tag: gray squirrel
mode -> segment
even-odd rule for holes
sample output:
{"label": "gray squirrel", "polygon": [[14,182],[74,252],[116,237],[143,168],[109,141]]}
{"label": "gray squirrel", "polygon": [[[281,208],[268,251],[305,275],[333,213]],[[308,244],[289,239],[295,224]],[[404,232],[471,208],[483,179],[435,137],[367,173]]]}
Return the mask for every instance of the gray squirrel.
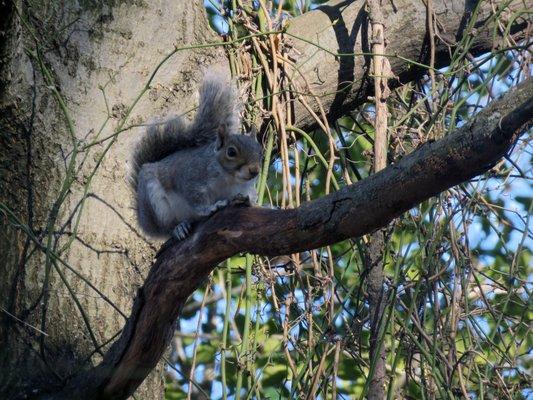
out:
{"label": "gray squirrel", "polygon": [[232,203],[245,203],[256,202],[257,196],[254,186],[260,168],[262,148],[254,137],[236,134],[240,123],[236,110],[234,88],[219,76],[213,74],[206,76],[200,91],[199,109],[191,124],[179,116],[160,123],[150,125],[134,151],[131,184],[136,194],[136,207],[139,224],[146,234],[155,238],[167,238],[172,236],[181,241],[189,235],[192,223],[205,218]]}

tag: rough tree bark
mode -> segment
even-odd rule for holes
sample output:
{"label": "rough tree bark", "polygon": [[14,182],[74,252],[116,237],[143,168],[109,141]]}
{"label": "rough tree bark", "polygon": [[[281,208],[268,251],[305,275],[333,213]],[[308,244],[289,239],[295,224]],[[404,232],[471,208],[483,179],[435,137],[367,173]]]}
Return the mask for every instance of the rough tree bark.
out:
{"label": "rough tree bark", "polygon": [[[26,52],[39,50],[67,106],[80,147],[91,140],[107,118],[106,100],[111,117],[100,137],[111,135],[160,60],[176,46],[187,46],[218,40],[208,25],[202,1],[118,2],[113,6],[90,2],[0,1],[0,52],[0,203],[9,207],[20,220],[34,230],[39,242],[46,247],[49,214],[66,177],[66,161],[72,150],[71,139],[64,118],[35,58]],[[155,248],[140,235],[136,227],[127,178],[130,148],[144,128],[124,132],[107,154],[91,183],[75,239],[62,258],[111,300],[124,316],[103,300],[100,295],[62,264],[47,263],[44,253],[0,211],[0,399],[30,398],[43,389],[52,390],[79,369],[100,361],[109,344],[95,352],[95,343],[101,347],[120,332],[137,289],[146,276]],[[177,54],[160,69],[157,81],[137,104],[126,124],[142,123],[148,118],[190,109],[194,106],[196,88],[209,64],[228,65],[223,51],[212,48],[207,50],[188,50]],[[60,208],[52,230],[59,243],[52,250],[57,251],[71,239],[76,219],[69,218],[77,208],[91,173],[108,141],[79,154],[75,165],[82,168]],[[154,399],[163,397],[164,386],[161,365],[137,392],[136,399]],[[76,302],[58,272],[62,273],[76,297]],[[98,87],[105,85],[105,99]],[[82,166],[85,154],[90,155]]]}
{"label": "rough tree bark", "polygon": [[[60,389],[64,398],[97,398],[103,391],[113,398],[126,398],[154,368],[164,350],[180,306],[218,262],[240,250],[268,254],[284,254],[308,249],[367,232],[425,197],[482,171],[481,165],[438,156],[435,144],[428,144],[419,151],[427,157],[434,155],[437,168],[420,177],[424,167],[413,158],[357,186],[365,198],[346,190],[297,210],[279,211],[251,209],[229,209],[209,220],[190,241],[166,251],[149,273],[144,289],[140,291],[121,339],[109,351],[106,343],[119,333],[125,319],[85,282],[101,290],[124,314],[128,314],[135,291],[145,277],[155,249],[136,230],[126,178],[130,149],[143,128],[134,128],[122,134],[108,152],[92,178],[91,173],[109,140],[93,147],[75,179],[64,202],[57,204],[57,218],[47,233],[49,215],[64,179],[72,141],[60,108],[50,91],[56,87],[67,105],[77,139],[83,145],[109,117],[109,122],[101,137],[106,137],[124,120],[126,112],[161,59],[174,48],[216,40],[208,28],[201,1],[122,2],[93,6],[87,2],[19,2],[0,2],[0,29],[5,32],[0,37],[0,248],[0,398],[34,398],[46,390],[51,398],[58,398]],[[351,90],[321,98],[333,117],[366,100],[371,88],[364,75],[365,58],[335,57],[294,36],[304,36],[336,52],[356,52],[366,48],[361,42],[364,14],[361,1],[331,4],[291,21],[289,29],[297,59],[316,94],[333,93],[347,80],[358,82]],[[190,109],[202,73],[198,66],[214,63],[224,66],[228,64],[217,48],[180,51],[160,67],[156,79],[128,117],[128,125],[142,122],[148,117]],[[404,58],[424,59],[425,23],[423,6],[404,0],[395,3],[397,10],[385,9],[390,52],[405,57],[392,60],[392,70],[406,80],[421,76],[424,70],[413,68]],[[472,8],[470,1],[454,0],[433,2],[451,41],[459,39]],[[389,204],[371,200],[381,197],[379,189],[401,178],[405,188],[413,188],[412,195]],[[137,390],[137,398],[154,399],[162,396],[162,380],[158,371]],[[55,252],[74,237],[62,259],[86,280],[43,253],[49,235]],[[479,52],[492,49],[492,32],[480,31],[475,36],[475,50]],[[45,83],[35,54],[36,45],[56,84]],[[92,179],[77,231],[72,233],[76,221],[71,218]],[[361,224],[355,231],[348,222],[357,208],[371,213],[360,217]],[[292,240],[269,242],[269,249],[262,248],[256,240],[280,232],[278,237]],[[438,172],[445,170],[445,159],[460,167],[449,179]],[[446,46],[439,42],[437,58],[444,65],[447,60]],[[97,368],[68,379],[75,373],[105,359]],[[297,114],[298,125],[310,124],[301,110]],[[511,31],[523,29],[523,21],[515,20]],[[146,305],[162,307],[149,317]],[[509,142],[495,144],[499,156]],[[274,220],[280,215],[288,219],[283,227]],[[31,241],[22,230],[28,228],[36,235]],[[136,358],[138,350],[148,349],[141,359]],[[233,218],[234,225],[224,225],[227,217]],[[435,177],[442,179],[443,185],[435,186]],[[427,186],[427,192],[418,191],[418,185]],[[98,86],[105,87],[105,100]],[[474,144],[483,150],[486,142]],[[318,233],[330,236],[327,242]],[[94,352],[94,343],[103,347]],[[339,23],[331,26],[333,16]]]}

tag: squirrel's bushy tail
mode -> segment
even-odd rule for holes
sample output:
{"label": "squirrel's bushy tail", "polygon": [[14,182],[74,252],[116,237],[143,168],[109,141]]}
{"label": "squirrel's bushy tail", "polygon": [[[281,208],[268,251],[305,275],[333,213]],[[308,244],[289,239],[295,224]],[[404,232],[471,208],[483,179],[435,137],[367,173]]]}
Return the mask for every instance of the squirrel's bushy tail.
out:
{"label": "squirrel's bushy tail", "polygon": [[199,107],[193,123],[189,124],[182,118],[178,117],[152,124],[148,127],[146,132],[136,147],[133,154],[133,163],[130,178],[130,183],[135,191],[137,187],[137,176],[143,164],[156,162],[182,149],[201,146],[216,139],[218,128],[222,125],[230,132],[235,132],[238,125],[238,117],[235,108],[235,92],[233,86],[226,82],[224,78],[218,74],[210,73],[204,79],[200,92]]}
{"label": "squirrel's bushy tail", "polygon": [[134,149],[132,160],[132,167],[130,177],[130,183],[133,189],[136,190],[138,173],[144,164],[156,162],[172,154],[179,149],[187,147],[186,135],[188,128],[187,122],[182,117],[176,117],[171,119],[154,123],[148,126],[146,132]]}
{"label": "squirrel's bushy tail", "polygon": [[228,133],[235,133],[238,126],[238,115],[236,111],[235,91],[234,86],[230,84],[219,74],[212,72],[206,75],[204,82],[200,90],[199,107],[195,118],[190,128],[190,137],[197,139],[197,145],[200,145],[215,138],[219,127],[223,125]]}

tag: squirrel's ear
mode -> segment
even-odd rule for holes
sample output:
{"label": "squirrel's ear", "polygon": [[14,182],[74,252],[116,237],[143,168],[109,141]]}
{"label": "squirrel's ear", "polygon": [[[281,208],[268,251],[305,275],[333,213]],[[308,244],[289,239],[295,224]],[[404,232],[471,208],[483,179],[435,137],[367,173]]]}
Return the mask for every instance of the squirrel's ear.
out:
{"label": "squirrel's ear", "polygon": [[222,124],[218,127],[217,132],[217,149],[219,149],[223,147],[225,143],[227,136],[227,129],[225,125],[223,124]]}

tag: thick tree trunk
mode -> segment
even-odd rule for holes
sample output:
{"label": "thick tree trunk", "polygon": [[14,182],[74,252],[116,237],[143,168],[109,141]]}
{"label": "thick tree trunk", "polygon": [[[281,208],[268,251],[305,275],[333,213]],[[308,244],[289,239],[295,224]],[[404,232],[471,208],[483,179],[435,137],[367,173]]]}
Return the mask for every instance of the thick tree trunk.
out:
{"label": "thick tree trunk", "polygon": [[[129,150],[144,128],[125,131],[107,153],[92,179],[90,175],[110,140],[77,153],[73,168],[81,168],[62,200],[58,200],[73,152],[73,141],[60,106],[43,74],[46,69],[65,103],[79,149],[91,142],[109,115],[109,120],[99,136],[103,138],[113,133],[161,60],[176,47],[217,40],[208,25],[202,1],[192,3],[188,2],[162,2],[118,3],[113,7],[99,6],[93,9],[90,2],[33,2],[1,2],[0,34],[0,187],[0,386],[0,399],[30,398],[42,390],[53,390],[81,368],[100,361],[111,340],[123,329],[125,317],[129,312],[136,290],[144,281],[155,249],[141,237],[135,225],[130,191],[127,185]],[[212,48],[200,51],[189,50],[175,54],[159,71],[149,90],[132,111],[126,125],[193,107],[195,90],[208,64],[228,65],[222,52]],[[35,232],[39,242],[46,247],[50,237],[50,250],[102,292],[116,307],[111,306],[83,280],[32,241],[15,224],[16,219]],[[137,392],[136,399],[155,399],[163,396],[161,365]],[[75,233],[77,216],[86,189],[88,195],[83,203],[83,213]],[[72,240],[70,248],[61,251]]]}

